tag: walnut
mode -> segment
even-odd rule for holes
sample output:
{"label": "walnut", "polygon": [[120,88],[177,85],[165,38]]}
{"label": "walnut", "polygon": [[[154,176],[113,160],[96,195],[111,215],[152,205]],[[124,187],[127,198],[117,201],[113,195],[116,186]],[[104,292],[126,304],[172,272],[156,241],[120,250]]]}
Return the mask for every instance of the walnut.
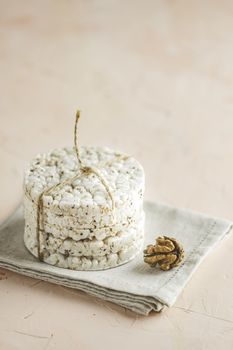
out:
{"label": "walnut", "polygon": [[159,265],[160,269],[165,271],[169,270],[174,267],[179,265],[179,263],[183,260],[184,256],[184,251],[182,247],[176,240],[176,239],[165,236],[161,236],[156,239],[156,245],[148,245],[144,251],[144,261],[152,267]]}

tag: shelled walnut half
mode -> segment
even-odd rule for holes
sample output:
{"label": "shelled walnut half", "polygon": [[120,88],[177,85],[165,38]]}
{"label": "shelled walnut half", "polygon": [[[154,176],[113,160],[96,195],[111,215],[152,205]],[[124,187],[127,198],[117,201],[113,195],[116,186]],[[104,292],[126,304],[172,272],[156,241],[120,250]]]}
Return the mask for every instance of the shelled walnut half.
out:
{"label": "shelled walnut half", "polygon": [[174,267],[179,265],[179,263],[183,260],[184,256],[184,251],[181,245],[177,241],[176,239],[165,236],[159,236],[156,240],[156,245],[148,245],[144,251],[144,261],[150,265],[151,267],[155,267],[157,264],[162,270],[166,271]]}

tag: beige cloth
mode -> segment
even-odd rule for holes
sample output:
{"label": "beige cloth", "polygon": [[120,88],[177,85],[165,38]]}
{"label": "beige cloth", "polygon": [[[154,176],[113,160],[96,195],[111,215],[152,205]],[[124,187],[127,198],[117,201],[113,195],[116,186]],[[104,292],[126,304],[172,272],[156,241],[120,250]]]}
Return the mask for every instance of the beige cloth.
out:
{"label": "beige cloth", "polygon": [[10,218],[0,226],[0,266],[25,275],[84,291],[91,295],[110,301],[143,315],[148,315],[151,310],[161,311],[165,305],[171,307],[191,276],[203,259],[213,248],[217,243],[229,233],[232,227],[232,222],[225,220],[211,217],[183,209],[179,209],[162,204],[146,202],[144,206],[146,214],[145,245],[153,243],[158,235],[167,235],[175,238],[183,245],[185,252],[185,258],[179,267],[166,272],[151,267],[144,263],[142,251],[133,261],[126,264],[112,269],[100,271],[74,271],[51,266],[36,259],[26,249],[23,242],[24,220],[22,206],[20,206]]}

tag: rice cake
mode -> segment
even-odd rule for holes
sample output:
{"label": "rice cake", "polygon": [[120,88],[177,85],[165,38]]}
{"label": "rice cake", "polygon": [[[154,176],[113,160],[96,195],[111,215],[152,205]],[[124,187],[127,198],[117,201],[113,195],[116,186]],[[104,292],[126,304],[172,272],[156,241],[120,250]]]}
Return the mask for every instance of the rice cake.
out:
{"label": "rice cake", "polygon": [[[81,174],[74,150],[70,148],[57,149],[48,153],[38,155],[30,164],[25,174],[24,187],[25,233],[24,237],[25,245],[34,255],[38,256],[37,218],[38,212],[38,199],[41,193],[54,186],[74,177],[73,181],[69,181],[64,185],[44,194],[42,198],[43,206],[43,238],[42,243],[49,237],[43,247],[44,261],[57,266],[78,269],[92,269],[112,267],[126,262],[136,255],[143,243],[143,226],[138,223],[143,221],[144,172],[142,167],[134,158],[107,148],[93,147],[80,147],[80,156],[85,162],[85,166],[98,169],[100,176],[93,173]],[[109,240],[121,241],[118,250],[113,251],[104,240]],[[94,251],[90,248],[93,243],[87,240],[94,240],[99,248]],[[101,180],[103,178],[108,186],[111,196]],[[77,255],[77,251],[81,250],[82,254]],[[124,232],[121,238],[119,232]],[[67,250],[72,253],[67,256]],[[68,245],[71,249],[64,249]],[[115,258],[108,259],[116,254]]]}
{"label": "rice cake", "polygon": [[[68,256],[70,255],[75,256],[102,256],[111,253],[117,253],[125,247],[130,245],[134,242],[139,240],[143,238],[144,218],[135,226],[130,226],[121,230],[113,232],[108,236],[101,240],[94,238],[88,239],[84,239],[76,241],[69,237],[69,238],[62,239],[59,235],[55,236],[50,232],[46,231],[44,234],[43,240],[41,243],[41,248],[44,247],[47,252],[50,253],[59,252]],[[35,252],[36,257],[38,253],[37,248],[38,243],[33,231],[34,229],[33,227],[27,224],[25,228],[25,240],[27,243],[27,248],[31,251]]]}

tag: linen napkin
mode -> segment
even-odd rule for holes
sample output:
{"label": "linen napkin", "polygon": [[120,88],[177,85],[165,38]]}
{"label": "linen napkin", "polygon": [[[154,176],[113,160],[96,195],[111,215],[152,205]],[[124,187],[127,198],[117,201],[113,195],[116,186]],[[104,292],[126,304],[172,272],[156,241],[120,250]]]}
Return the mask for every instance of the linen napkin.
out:
{"label": "linen napkin", "polygon": [[176,238],[183,246],[185,253],[185,258],[179,266],[168,271],[162,271],[157,268],[152,268],[144,263],[142,251],[134,260],[121,266],[106,270],[98,271],[76,271],[55,267],[39,261],[28,252],[23,243],[24,220],[22,205],[0,226],[0,267],[25,275],[80,290],[99,298],[110,301],[143,315],[148,315],[151,310],[159,312],[166,306],[172,306],[193,273],[206,255],[212,250],[216,243],[228,234],[232,227],[232,222],[183,209],[176,208],[162,204],[150,202],[144,202],[144,208],[146,213],[145,236],[145,245],[154,243],[157,236],[164,235]]}

